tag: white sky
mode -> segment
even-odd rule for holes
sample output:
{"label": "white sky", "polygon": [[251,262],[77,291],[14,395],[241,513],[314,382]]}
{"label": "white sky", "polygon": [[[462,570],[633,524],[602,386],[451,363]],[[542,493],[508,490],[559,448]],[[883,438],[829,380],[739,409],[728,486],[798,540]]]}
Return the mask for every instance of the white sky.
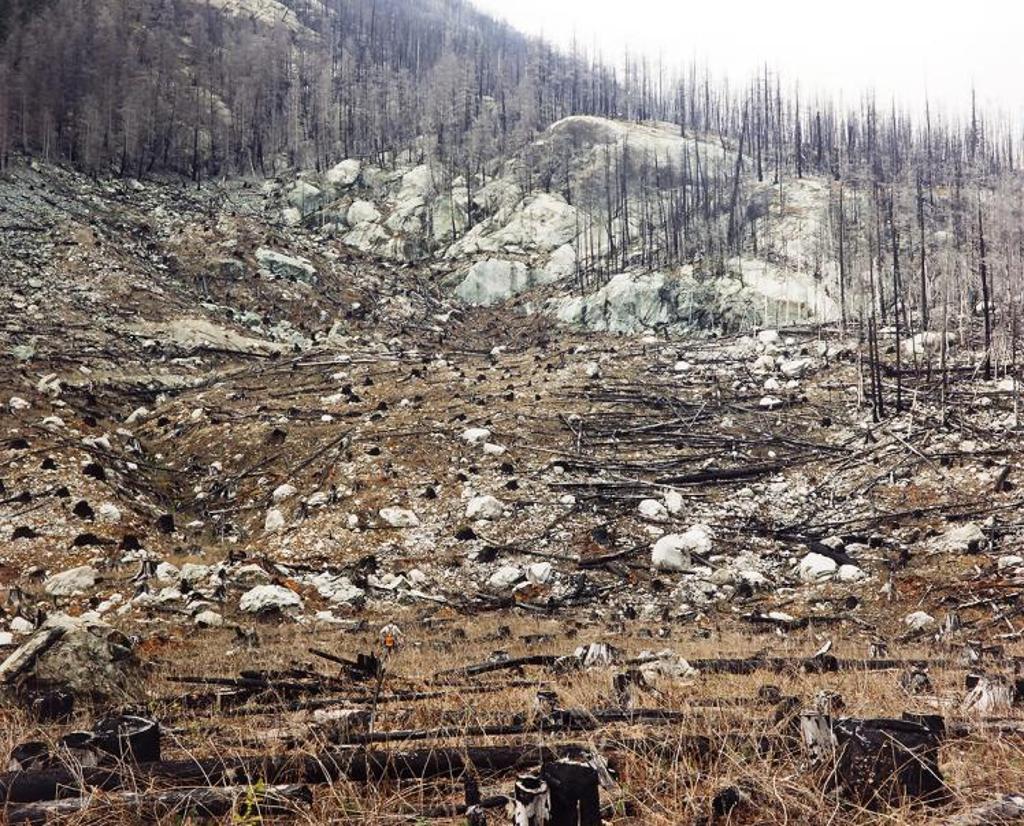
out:
{"label": "white sky", "polygon": [[979,102],[1019,117],[1024,113],[1024,2],[1016,0],[764,0],[477,0],[475,4],[529,33],[542,34],[549,41],[566,45],[575,34],[581,45],[597,46],[607,59],[619,59],[627,44],[631,51],[664,58],[666,66],[695,58],[714,73],[742,79],[765,61],[809,93],[819,90],[855,101],[865,89],[874,89],[883,98],[893,97],[912,108],[923,103],[926,91],[937,108],[956,109],[969,105],[971,82],[977,86]]}

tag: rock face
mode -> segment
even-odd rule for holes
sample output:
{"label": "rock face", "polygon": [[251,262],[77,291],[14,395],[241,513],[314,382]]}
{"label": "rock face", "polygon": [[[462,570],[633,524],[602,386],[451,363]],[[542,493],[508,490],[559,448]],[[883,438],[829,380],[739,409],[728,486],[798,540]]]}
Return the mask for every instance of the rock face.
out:
{"label": "rock face", "polygon": [[492,218],[476,225],[449,249],[447,256],[453,258],[492,253],[533,251],[550,253],[573,240],[577,230],[577,211],[561,197],[547,193],[541,193],[525,199],[509,211],[501,210]]}
{"label": "rock face", "polygon": [[532,271],[522,262],[490,258],[474,264],[456,289],[456,295],[464,302],[480,306],[492,306],[525,291],[547,282],[549,275],[546,271]]}
{"label": "rock face", "polygon": [[0,665],[0,683],[10,687],[17,685],[42,688],[61,687],[69,689],[79,696],[100,699],[135,695],[139,686],[139,662],[133,653],[131,642],[122,634],[104,623],[56,614]]}
{"label": "rock face", "polygon": [[317,274],[311,262],[301,257],[287,255],[283,253],[266,248],[259,248],[255,255],[262,269],[272,276],[311,284],[315,283]]}
{"label": "rock face", "polygon": [[[680,175],[684,157],[700,156],[703,165],[734,167],[735,155],[716,141],[682,136],[668,125],[627,123],[576,115],[554,124],[525,150],[531,165],[558,167],[557,177],[571,175],[571,186],[547,178],[541,190],[524,179],[522,158],[512,158],[486,178],[469,181],[462,175],[449,181],[436,165],[400,161],[384,168],[346,159],[318,177],[304,171],[295,183],[272,191],[284,223],[324,227],[344,243],[370,255],[397,262],[432,261],[461,302],[489,307],[527,292],[568,279],[614,251],[624,272],[580,295],[561,294],[546,310],[559,319],[595,330],[627,333],[703,328],[747,322],[781,324],[838,318],[836,293],[837,265],[821,240],[828,233],[829,188],[812,179],[789,181],[783,197],[776,187],[751,181],[743,188],[743,209],[758,216],[758,246],[707,270],[686,265],[655,274],[632,264],[640,258],[637,241],[651,231],[638,209],[605,214],[606,164],[610,151],[627,183],[640,189],[653,164]],[[267,270],[295,280],[311,277],[284,260],[262,264]],[[627,250],[616,248],[624,236],[633,239]]]}
{"label": "rock face", "polygon": [[587,296],[559,299],[549,304],[549,311],[560,321],[596,331],[634,334],[673,328],[685,323],[686,317],[685,297],[679,282],[661,273],[634,274],[622,273],[613,276],[605,286]]}
{"label": "rock face", "polygon": [[350,207],[347,214],[348,223],[353,226],[357,226],[364,223],[370,223],[377,222],[381,217],[381,213],[373,203],[363,200],[356,200]]}

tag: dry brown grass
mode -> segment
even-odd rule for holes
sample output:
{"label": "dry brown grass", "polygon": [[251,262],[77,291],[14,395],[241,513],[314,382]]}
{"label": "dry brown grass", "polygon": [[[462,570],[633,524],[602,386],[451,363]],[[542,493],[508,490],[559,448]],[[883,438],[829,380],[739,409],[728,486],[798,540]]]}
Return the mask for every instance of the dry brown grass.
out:
{"label": "dry brown grass", "polygon": [[[658,679],[660,697],[646,696],[639,705],[689,711],[683,722],[651,727],[615,726],[584,734],[535,734],[517,738],[463,737],[376,748],[456,747],[514,742],[539,745],[573,741],[603,746],[646,736],[663,745],[659,752],[615,752],[620,787],[604,796],[619,812],[613,823],[684,824],[702,816],[716,790],[740,781],[756,790],[756,805],[727,821],[736,824],[923,824],[932,822],[937,813],[911,807],[882,813],[859,811],[823,790],[800,756],[764,756],[749,748],[722,746],[712,757],[698,761],[670,751],[675,738],[683,734],[772,733],[771,706],[714,707],[708,704],[716,698],[752,698],[768,683],[807,702],[822,688],[842,694],[850,716],[899,716],[903,711],[944,712],[949,723],[961,719],[956,706],[964,691],[962,667],[932,671],[935,697],[910,698],[900,689],[898,672],[806,674],[701,675],[689,680]],[[286,624],[262,625],[262,646],[254,652],[237,647],[230,631],[191,635],[177,634],[149,650],[156,669],[145,688],[155,713],[167,721],[166,757],[179,758],[285,752],[285,734],[298,751],[313,755],[330,745],[311,723],[311,712],[262,710],[245,716],[183,711],[178,702],[184,688],[166,678],[188,674],[227,676],[246,668],[269,670],[305,663],[329,674],[331,665],[304,654],[309,645],[348,655],[375,647],[378,618],[362,633],[344,633]],[[567,625],[556,621],[489,616],[461,620],[429,629],[410,612],[400,617],[408,644],[390,664],[383,691],[439,688],[431,675],[441,668],[482,660],[499,647],[513,656],[530,653],[563,653],[586,641],[607,640],[632,657],[645,649],[669,647],[689,658],[751,654],[766,649],[771,656],[808,656],[820,642],[810,631],[783,638],[726,631],[700,635],[680,629],[669,640],[652,640],[640,624],[616,634],[587,630],[570,639]],[[532,713],[533,697],[539,687],[555,690],[565,708],[597,708],[610,705],[610,669],[558,675],[537,668],[516,676],[505,671],[479,677],[477,684],[499,686],[495,693],[461,695],[456,687],[443,699],[380,706],[377,730],[481,725]],[[417,814],[441,803],[460,801],[461,786],[450,781],[406,782],[365,785],[347,782],[317,788],[313,810],[295,812],[295,823],[419,823]],[[941,761],[954,801],[951,808],[979,802],[998,792],[1017,790],[1024,768],[1024,743],[979,736],[946,742]],[[73,725],[41,729],[19,712],[4,710],[0,746],[7,749],[23,739],[54,738],[67,729],[88,724],[94,711],[85,709]],[[105,796],[97,795],[94,808],[68,823],[130,823],[138,813],[110,808]],[[863,642],[857,639],[836,639],[838,656],[863,656]],[[483,778],[484,794],[508,792],[511,781],[507,778]],[[891,652],[893,656],[939,656],[948,652],[907,646]],[[529,634],[549,634],[552,640],[530,646],[519,637]],[[506,625],[512,636],[499,639],[499,627]],[[189,822],[167,817],[166,823]]]}

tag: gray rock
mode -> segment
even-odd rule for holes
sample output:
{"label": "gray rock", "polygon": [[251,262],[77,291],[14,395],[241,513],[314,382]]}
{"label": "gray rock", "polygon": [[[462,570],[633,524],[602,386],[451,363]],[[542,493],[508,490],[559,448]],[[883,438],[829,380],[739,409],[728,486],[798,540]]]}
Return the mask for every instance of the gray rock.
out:
{"label": "gray rock", "polygon": [[98,698],[134,696],[142,685],[138,679],[140,664],[132,650],[132,644],[122,633],[99,621],[56,614],[0,665],[0,683],[10,687],[27,679],[41,687],[64,687],[81,696]]}
{"label": "gray rock", "polygon": [[289,255],[266,248],[259,248],[255,255],[261,267],[268,273],[273,276],[310,284],[316,283],[317,273],[311,262],[303,258]]}

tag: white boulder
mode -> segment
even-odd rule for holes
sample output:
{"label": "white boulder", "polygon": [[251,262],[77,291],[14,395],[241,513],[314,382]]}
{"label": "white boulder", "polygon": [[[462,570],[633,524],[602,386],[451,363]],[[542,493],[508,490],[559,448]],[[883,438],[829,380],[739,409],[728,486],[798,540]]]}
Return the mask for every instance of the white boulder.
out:
{"label": "white boulder", "polygon": [[800,358],[784,361],[780,364],[779,368],[783,375],[791,379],[798,379],[805,375],[808,370],[812,367],[813,361],[809,358]]}
{"label": "white boulder", "polygon": [[361,164],[359,160],[355,159],[346,159],[337,164],[328,171],[325,176],[328,183],[338,189],[342,189],[350,187],[355,184],[359,177],[361,169]]}
{"label": "white boulder", "polygon": [[273,508],[268,511],[265,518],[264,529],[265,533],[277,533],[284,529],[286,523],[284,515],[279,509]]}
{"label": "white boulder", "polygon": [[83,593],[94,587],[98,576],[98,571],[91,566],[87,565],[70,569],[52,576],[44,583],[44,591],[51,596],[71,596]]}
{"label": "white boulder", "polygon": [[976,523],[971,522],[966,524],[950,528],[945,534],[935,540],[934,545],[937,550],[950,553],[970,553],[979,550],[986,542],[986,537],[981,527]]}
{"label": "white boulder", "polygon": [[800,579],[806,583],[816,583],[826,581],[834,577],[838,570],[838,565],[834,560],[826,556],[812,552],[806,555],[798,565],[797,572]]}
{"label": "white boulder", "polygon": [[223,626],[224,622],[223,617],[215,611],[208,609],[201,612],[194,617],[194,622],[197,626],[209,628],[217,628]]}
{"label": "white boulder", "polygon": [[239,607],[245,613],[258,614],[275,610],[284,612],[301,610],[302,601],[299,595],[285,587],[274,585],[262,585],[252,588],[241,596]]}
{"label": "white boulder", "polygon": [[470,519],[491,520],[499,519],[503,513],[504,507],[500,500],[490,495],[479,496],[474,497],[468,502],[466,510],[466,517]]}
{"label": "white boulder", "polygon": [[678,572],[689,570],[693,553],[705,555],[712,550],[712,542],[710,529],[702,525],[695,525],[683,534],[669,534],[659,539],[652,548],[652,564],[657,570]]}
{"label": "white boulder", "polygon": [[381,214],[374,204],[368,201],[362,200],[357,200],[350,206],[346,216],[349,224],[354,227],[366,223],[375,223],[381,218]]}
{"label": "white boulder", "polygon": [[297,256],[290,256],[280,252],[266,248],[259,248],[255,255],[262,269],[273,276],[312,284],[316,278],[316,270],[308,260]]}
{"label": "white boulder", "polygon": [[296,495],[297,489],[292,485],[286,483],[276,487],[272,494],[272,499],[275,504],[279,504],[284,501]]}
{"label": "white boulder", "polygon": [[667,521],[668,517],[668,511],[665,505],[654,499],[645,499],[640,502],[638,509],[641,516],[652,521],[659,522]]}
{"label": "white boulder", "polygon": [[550,562],[542,561],[530,565],[527,569],[527,578],[531,583],[543,585],[549,582],[553,573],[553,567]]}
{"label": "white boulder", "polygon": [[868,577],[867,573],[856,565],[848,564],[844,564],[839,567],[835,577],[837,581],[845,583],[854,583],[862,581]]}
{"label": "white boulder", "polygon": [[469,428],[463,432],[461,439],[469,444],[477,444],[486,440],[491,436],[491,431],[486,428]]}
{"label": "white boulder", "polygon": [[924,630],[934,625],[936,621],[932,616],[922,611],[918,611],[907,615],[904,619],[904,623],[912,631],[919,631]]}
{"label": "white boulder", "polygon": [[398,507],[386,507],[379,511],[380,518],[389,526],[395,528],[408,528],[420,526],[420,521],[417,515],[413,511]]}
{"label": "white boulder", "polygon": [[504,565],[492,574],[488,580],[488,587],[494,590],[506,590],[523,578],[523,573],[517,566],[511,565]]}
{"label": "white boulder", "polygon": [[670,490],[664,494],[664,505],[669,514],[676,516],[682,513],[684,506],[684,500],[682,495],[678,491]]}

